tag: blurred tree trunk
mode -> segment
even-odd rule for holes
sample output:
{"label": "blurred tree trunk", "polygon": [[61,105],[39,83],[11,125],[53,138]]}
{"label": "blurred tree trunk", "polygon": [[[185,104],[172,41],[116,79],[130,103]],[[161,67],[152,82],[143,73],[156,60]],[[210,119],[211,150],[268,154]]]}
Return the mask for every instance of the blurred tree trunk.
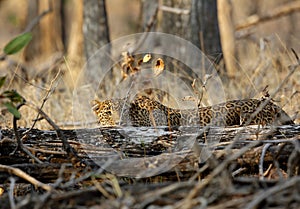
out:
{"label": "blurred tree trunk", "polygon": [[[161,28],[162,26],[162,32],[168,33],[179,36],[186,39],[188,38],[187,35],[186,30],[190,27],[189,24],[189,16],[185,14],[178,14],[173,12],[167,11],[163,11]],[[186,9],[190,9],[191,5],[190,0],[163,0],[163,5],[171,8]]]}
{"label": "blurred tree trunk", "polygon": [[81,62],[83,54],[83,36],[82,32],[83,16],[83,0],[76,0],[76,4],[75,5],[74,0],[70,1],[65,1],[65,2],[63,6],[63,12],[64,34],[63,38],[65,45],[66,50],[68,57],[68,61],[75,62],[75,64],[79,62]]}
{"label": "blurred tree trunk", "polygon": [[[105,0],[84,0],[83,15],[83,25],[84,43],[84,47],[85,57],[87,62],[86,66],[87,70],[85,74],[87,79],[90,83],[93,88],[97,88],[99,81],[105,77],[100,77],[106,75],[99,75],[99,68],[106,70],[105,68],[110,65],[110,48],[108,47],[105,52],[99,53],[95,53],[101,48],[108,44],[110,41],[108,21],[106,10],[106,5]],[[104,95],[107,92],[110,85],[104,85],[100,87],[103,91]],[[109,71],[110,75],[108,80],[112,80],[112,73]]]}
{"label": "blurred tree trunk", "polygon": [[85,55],[87,59],[91,57],[99,48],[105,45],[110,42],[109,33],[108,22],[107,18],[105,0],[84,0],[84,18],[83,23],[84,43],[84,47]]}
{"label": "blurred tree trunk", "polygon": [[[32,31],[33,35],[33,39],[27,47],[26,47],[24,55],[25,60],[29,62],[34,61],[40,62],[46,59],[58,52],[61,53],[63,52],[64,48],[62,37],[62,20],[61,7],[62,1],[51,1],[52,5],[53,10],[41,19],[37,26]],[[40,14],[50,8],[50,1],[32,0],[28,0],[28,8],[27,25],[35,18]]]}
{"label": "blurred tree trunk", "polygon": [[[210,60],[217,64],[218,64],[222,55],[222,50],[220,42],[220,38],[218,25],[216,0],[163,0],[163,6],[171,7],[163,10],[162,23],[162,31],[164,32],[173,34],[183,38],[191,42],[203,52]],[[195,68],[199,67],[199,59],[204,60],[203,66],[209,66],[212,64],[206,61],[209,61],[200,57],[189,56],[181,55],[185,57],[185,61]],[[179,69],[174,68],[174,71],[181,70],[188,72],[190,69],[180,63],[177,63],[173,66],[180,66]],[[171,45],[170,50],[174,51],[181,46]],[[204,69],[208,70],[208,68],[201,68],[202,76],[208,73]],[[195,77],[192,74],[191,77]]]}
{"label": "blurred tree trunk", "polygon": [[221,37],[221,41],[224,52],[223,55],[228,77],[234,77],[234,75],[237,69],[236,59],[235,38],[235,26],[233,20],[232,14],[233,14],[231,2],[226,0],[218,0],[218,16],[220,27]]}
{"label": "blurred tree trunk", "polygon": [[[142,9],[142,13],[141,11],[142,19],[142,23],[141,23],[143,30],[141,31],[146,31],[148,29],[149,25],[148,25],[150,22],[152,18],[155,14],[158,6],[158,0],[153,0],[151,1],[147,0],[143,0],[141,1]],[[150,31],[156,31],[157,21],[155,21]]]}
{"label": "blurred tree trunk", "polygon": [[190,10],[190,15],[183,14],[179,14],[168,12],[163,12],[162,27],[163,32],[171,33],[172,34],[177,35],[190,41],[199,48],[209,57],[215,62],[218,63],[220,59],[220,55],[222,51],[220,39],[217,15],[217,5],[216,0],[194,0],[190,1],[184,0],[164,0],[163,5],[179,9],[186,9]]}
{"label": "blurred tree trunk", "polygon": [[[188,40],[189,40],[189,36],[187,31],[191,30],[190,29],[189,20],[189,14],[179,13],[184,10],[189,11],[191,7],[191,1],[189,0],[162,0],[163,4],[162,5],[167,7],[170,9],[168,10],[162,10],[161,31],[165,33],[171,34],[182,38]],[[185,64],[177,61],[173,59],[171,63],[170,61],[168,66],[169,70],[174,72],[175,73],[179,72],[178,73],[182,70],[187,71],[189,70]],[[172,45],[168,46],[168,50],[178,53],[179,56],[186,56],[181,54],[182,50],[177,50],[182,47],[181,46],[170,44]],[[188,56],[187,55],[186,59],[194,59]],[[175,10],[178,10],[178,12],[175,12]],[[173,12],[172,9],[175,9]]]}
{"label": "blurred tree trunk", "polygon": [[220,40],[219,28],[218,24],[217,5],[217,0],[192,0],[190,19],[190,24],[191,30],[190,37],[190,41],[204,52],[210,59],[216,63],[220,61],[221,53],[222,55],[222,50]]}
{"label": "blurred tree trunk", "polygon": [[84,63],[83,42],[83,34],[82,30],[83,20],[83,0],[70,0],[64,1],[63,8],[63,23],[64,27],[63,39],[65,46],[67,57],[68,68],[73,70],[68,71],[69,75],[65,76],[64,80],[68,83],[70,87],[74,87],[75,83],[78,77],[79,73],[78,71],[81,70]]}

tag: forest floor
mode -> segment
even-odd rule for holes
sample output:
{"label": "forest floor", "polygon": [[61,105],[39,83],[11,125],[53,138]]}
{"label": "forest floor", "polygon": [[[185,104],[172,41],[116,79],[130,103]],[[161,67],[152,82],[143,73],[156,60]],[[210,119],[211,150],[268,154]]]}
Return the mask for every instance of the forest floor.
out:
{"label": "forest floor", "polygon": [[[199,130],[192,127],[175,127],[171,130],[166,127],[151,128],[146,131],[142,128],[106,128],[46,131],[34,129],[18,129],[17,133],[10,129],[1,130],[0,153],[1,158],[0,173],[0,208],[81,208],[85,207],[94,208],[261,208],[299,208],[300,204],[299,196],[300,192],[299,162],[300,156],[300,125],[289,125],[277,127],[266,127],[262,128],[257,126],[220,128],[214,127]],[[21,138],[22,143],[16,143],[16,136]],[[208,144],[204,141],[214,139],[214,143]]]}

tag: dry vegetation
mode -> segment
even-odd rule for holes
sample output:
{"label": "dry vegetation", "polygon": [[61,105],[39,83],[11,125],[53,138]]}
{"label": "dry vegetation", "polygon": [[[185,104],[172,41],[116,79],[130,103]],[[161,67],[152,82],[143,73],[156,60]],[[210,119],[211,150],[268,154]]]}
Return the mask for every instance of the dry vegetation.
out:
{"label": "dry vegetation", "polygon": [[[273,93],[283,79],[289,72],[288,66],[297,63],[290,49],[292,48],[299,54],[300,46],[298,27],[296,27],[299,23],[294,21],[300,14],[294,13],[289,18],[283,17],[276,20],[258,25],[250,35],[243,38],[236,39],[236,49],[235,62],[238,68],[235,72],[234,77],[223,80],[223,87],[226,95],[226,99],[249,98],[253,97],[260,98],[262,90],[267,86],[270,93]],[[9,75],[10,81],[6,87],[15,89],[21,93],[25,98],[40,106],[47,92],[51,88],[51,94],[42,109],[49,114],[54,121],[61,125],[68,124],[72,124],[72,91],[76,82],[77,75],[83,67],[82,62],[79,57],[64,58],[57,53],[41,62],[32,64],[31,63],[15,62],[1,63],[1,75],[5,74]],[[288,114],[295,118],[295,122],[299,122],[298,114],[300,101],[299,97],[299,72],[296,72],[283,86],[275,96],[274,100],[287,111]],[[110,24],[111,29],[112,39],[116,38],[121,35],[126,35],[130,32],[125,33],[120,31],[119,22],[126,21],[137,21],[138,14],[126,16],[122,11],[120,14],[118,9],[113,2],[108,5],[110,20],[114,20],[117,24]],[[24,22],[12,8],[13,3],[8,3],[8,1],[3,1],[3,16],[2,20],[10,20],[1,22],[6,27],[14,29],[13,34],[18,34],[21,30],[16,29],[21,27]],[[28,127],[33,122],[35,115],[26,107],[22,109],[23,119],[19,122],[20,126]],[[236,2],[234,5],[234,18],[240,21],[247,18],[246,14],[250,12],[244,8],[248,5],[242,6],[244,2],[240,5]],[[8,41],[13,31],[9,29],[3,33],[1,46],[3,47]],[[3,127],[11,127],[11,117],[3,112],[6,116],[1,118],[1,123]],[[41,120],[36,127],[46,129],[51,128]],[[130,31],[134,32],[134,27],[130,28],[129,24],[121,24],[129,28],[123,31]],[[261,6],[258,13],[264,14],[266,5]],[[222,63],[218,68],[219,72],[224,72]],[[139,11],[135,1],[131,9],[135,9]],[[275,30],[282,27],[282,24],[287,29]],[[17,55],[16,60],[23,57],[21,55]],[[18,9],[24,13],[24,9],[20,8]],[[271,8],[277,6],[270,4]],[[292,34],[287,32],[292,30]],[[291,28],[295,26],[293,30]]]}
{"label": "dry vegetation", "polygon": [[[96,208],[178,208],[263,208],[296,208],[300,207],[299,151],[299,124],[294,128],[262,129],[253,128],[242,130],[235,128],[225,131],[216,131],[217,135],[224,138],[216,145],[213,157],[205,164],[198,166],[197,147],[185,155],[178,154],[178,158],[187,157],[176,168],[163,174],[147,178],[139,178],[121,177],[105,172],[98,166],[91,163],[86,153],[106,153],[112,150],[122,151],[125,159],[130,156],[149,157],[157,156],[169,148],[167,144],[171,138],[176,141],[178,133],[166,133],[154,139],[155,145],[138,146],[122,141],[116,130],[101,130],[101,137],[96,133],[88,132],[88,138],[93,139],[98,137],[107,142],[110,146],[103,145],[95,147],[87,143],[82,143],[73,131],[42,131],[34,130],[24,137],[24,131],[31,127],[37,116],[37,111],[26,105],[20,109],[22,116],[17,125],[27,129],[19,129],[25,148],[15,152],[12,159],[11,154],[17,146],[12,130],[0,130],[0,207],[9,208],[13,202],[18,203],[16,208],[41,207],[54,208],[81,208],[85,206]],[[300,70],[299,66],[289,78],[291,66],[300,65],[291,48],[300,56],[300,21],[300,12],[292,14],[251,27],[252,30],[238,31],[235,41],[236,51],[234,57],[237,68],[233,76],[229,77],[221,73],[226,99],[251,98],[260,98],[266,86],[276,103],[284,109],[294,120],[296,124],[300,123]],[[72,108],[73,102],[73,91],[78,74],[83,66],[84,60],[75,56],[63,56],[57,53],[42,61],[27,63],[23,60],[24,56],[19,54],[0,64],[0,75],[9,75],[4,89],[15,89],[29,102],[39,107],[62,129],[82,128],[81,124],[73,120]],[[116,24],[110,24],[112,39],[136,32],[138,15],[137,1],[122,0],[121,4],[108,0],[108,15]],[[7,30],[1,30],[0,45],[1,50],[12,36],[21,32],[26,24],[22,14],[26,13],[23,6],[14,0],[0,1],[0,27]],[[277,6],[270,3],[256,1],[255,5],[262,4],[254,8],[245,1],[235,0],[233,4],[233,17],[236,23],[242,22],[253,13],[262,14]],[[1,109],[0,124],[1,129],[13,127],[13,117],[4,108]],[[34,128],[46,130],[57,128],[45,120],[38,120]],[[120,11],[121,5],[127,5],[136,13]],[[220,72],[224,72],[224,62],[215,68]],[[36,157],[34,159],[24,152],[26,148]],[[17,182],[7,174],[13,174],[19,177]],[[62,136],[70,141],[62,143]],[[108,89],[113,89],[115,84],[111,83]],[[242,32],[250,33],[245,37]],[[67,150],[69,145],[75,148]],[[232,149],[225,149],[228,144]],[[198,139],[200,144],[203,135]],[[154,152],[148,154],[147,149]],[[26,173],[21,172],[18,167]],[[8,167],[3,165],[13,165]]]}

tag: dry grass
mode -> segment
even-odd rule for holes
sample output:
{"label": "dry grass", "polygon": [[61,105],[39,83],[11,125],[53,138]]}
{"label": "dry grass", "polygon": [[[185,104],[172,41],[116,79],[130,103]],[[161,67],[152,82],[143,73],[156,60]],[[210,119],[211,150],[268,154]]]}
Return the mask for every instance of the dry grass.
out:
{"label": "dry grass", "polygon": [[[70,63],[66,59],[62,59],[59,63],[55,63],[47,70],[43,74],[31,75],[21,71],[18,67],[12,66],[9,72],[9,87],[15,89],[29,101],[39,105],[46,99],[45,105],[43,109],[54,121],[63,127],[71,127],[73,119],[72,111],[73,89],[76,78],[74,72],[78,72],[82,69],[80,65],[74,65],[70,67]],[[226,75],[222,78],[224,91],[227,100],[233,99],[252,98],[261,98],[263,89],[266,87],[271,95],[289,73],[289,66],[297,62],[290,50],[279,47],[277,51],[270,47],[271,43],[263,42],[260,46],[252,47],[251,53],[256,53],[255,59],[251,59],[242,60],[238,63],[240,67],[233,78],[227,79]],[[285,110],[290,116],[295,118],[295,122],[299,123],[300,120],[297,114],[300,108],[300,70],[296,71],[277,93],[274,97],[275,102]],[[21,111],[23,119],[19,121],[19,126],[30,127],[36,116],[37,115],[25,106]],[[2,110],[3,113],[1,125],[10,127],[11,119],[11,115]],[[38,121],[36,128],[46,129],[50,128],[45,122]],[[120,67],[117,67],[114,74],[118,76],[120,81],[121,72]],[[106,81],[106,85],[112,85],[107,89],[114,90],[114,84]],[[27,77],[30,79],[25,82],[21,77]],[[222,66],[216,68],[221,72],[223,71]],[[194,80],[190,77],[188,81]]]}
{"label": "dry grass", "polygon": [[[297,36],[297,22],[292,22],[300,15],[296,13],[291,16],[290,19],[286,17],[259,25],[254,29],[258,32],[242,39],[236,40],[236,62],[238,67],[233,78],[226,78],[226,74],[222,75],[223,87],[225,94],[225,99],[260,98],[263,89],[267,86],[270,94],[274,92],[281,82],[289,73],[289,65],[295,64],[296,61],[290,49],[285,46],[293,47],[298,54],[300,53],[300,40]],[[43,109],[55,121],[60,125],[68,124],[69,129],[73,121],[72,109],[73,91],[79,73],[83,66],[82,58],[77,58],[72,60],[65,59],[61,59],[57,62],[48,61],[30,66],[25,71],[15,66],[17,65],[8,66],[7,63],[1,63],[0,75],[8,74],[10,81],[7,87],[15,89],[21,93],[28,100],[40,106],[50,87],[52,88]],[[295,117],[295,122],[299,124],[300,120],[298,114],[300,103],[300,74],[298,69],[295,74],[288,80],[273,98],[290,116]],[[114,19],[119,24],[110,24],[112,37],[116,38],[121,35],[125,35],[137,31],[136,27],[131,27],[130,21],[137,21],[139,13],[137,12],[133,14],[126,11],[120,11],[120,6],[112,1],[108,3],[109,12],[110,20]],[[240,2],[234,1],[233,16],[236,22],[244,20],[254,6],[244,1]],[[29,127],[36,116],[30,109],[25,107],[21,110],[23,117],[19,124],[21,126]],[[11,116],[3,110],[1,120],[1,127],[11,127]],[[5,37],[1,46],[9,40],[6,38],[11,36],[13,26],[4,21],[0,23],[9,30],[5,31]],[[257,12],[263,14],[267,9],[276,7],[276,3],[264,2]],[[3,7],[8,8],[2,15],[7,17],[15,15],[12,11],[8,0],[3,2]],[[50,128],[45,122],[39,121],[36,127],[46,129]],[[129,5],[130,10],[139,10],[137,1],[132,1],[132,5]],[[115,82],[107,83],[107,89],[114,90]],[[21,17],[17,22],[20,28],[24,21]],[[222,64],[216,68],[221,72],[224,72]],[[121,25],[127,25],[126,30],[120,31]],[[291,35],[287,32],[294,25],[295,27]],[[115,75],[120,76],[120,69],[116,69]],[[44,67],[46,62],[51,63],[46,70]],[[129,2],[120,0],[120,4],[125,5]],[[59,70],[60,73],[57,79],[53,81]],[[203,103],[207,105],[211,103],[204,100]],[[193,77],[187,79],[192,82]],[[16,57],[17,61],[21,56]],[[24,8],[20,10],[24,13]],[[281,31],[281,27],[286,29]],[[44,68],[41,73],[40,68]],[[215,95],[209,95],[211,98]],[[1,20],[5,20],[4,16]],[[14,29],[13,33],[17,33]]]}

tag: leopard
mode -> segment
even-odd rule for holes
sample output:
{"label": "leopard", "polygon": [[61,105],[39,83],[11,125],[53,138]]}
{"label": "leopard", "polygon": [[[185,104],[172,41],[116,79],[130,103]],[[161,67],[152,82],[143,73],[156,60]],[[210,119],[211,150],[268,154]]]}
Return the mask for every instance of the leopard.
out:
{"label": "leopard", "polygon": [[129,103],[126,98],[120,99],[111,99],[102,101],[96,100],[91,101],[92,109],[98,119],[98,123],[104,127],[129,125],[137,127],[142,126],[186,126],[190,125],[209,126],[235,126],[256,125],[260,125],[264,126],[269,125],[291,125],[295,123],[286,112],[272,101],[268,99],[249,99],[231,100],[214,105],[205,107],[199,106],[197,108],[187,109],[179,109],[168,107],[160,102],[145,96],[138,96],[131,101]]}

